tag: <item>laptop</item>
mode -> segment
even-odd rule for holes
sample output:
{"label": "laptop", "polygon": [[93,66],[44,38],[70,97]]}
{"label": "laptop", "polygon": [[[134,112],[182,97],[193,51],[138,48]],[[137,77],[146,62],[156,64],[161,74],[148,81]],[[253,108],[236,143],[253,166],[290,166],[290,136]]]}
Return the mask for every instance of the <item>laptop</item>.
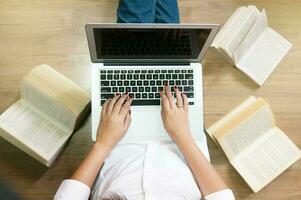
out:
{"label": "laptop", "polygon": [[203,127],[203,98],[202,75],[202,67],[201,62],[216,34],[220,26],[213,24],[103,24],[86,24],[86,31],[91,59],[93,64],[91,71],[92,118],[92,140],[95,141],[103,103],[109,98],[111,98],[117,93],[127,93],[134,98],[131,108],[132,114],[132,121],[127,133],[120,142],[125,143],[148,141],[172,141],[164,129],[161,117],[161,104],[159,91],[163,89],[163,86],[167,81],[173,91],[173,86],[176,85],[179,89],[187,94],[189,102],[189,116],[192,135],[195,140],[204,140]]}

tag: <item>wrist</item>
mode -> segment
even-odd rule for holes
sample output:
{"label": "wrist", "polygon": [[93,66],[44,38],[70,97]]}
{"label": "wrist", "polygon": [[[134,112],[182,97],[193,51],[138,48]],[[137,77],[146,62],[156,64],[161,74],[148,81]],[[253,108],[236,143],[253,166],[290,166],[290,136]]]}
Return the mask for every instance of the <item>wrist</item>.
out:
{"label": "wrist", "polygon": [[191,135],[192,134],[187,134],[187,132],[184,136],[184,134],[175,138],[174,140],[177,145],[178,146],[180,147],[178,148],[188,147],[186,146],[190,146],[195,143],[194,142],[194,141]]}
{"label": "wrist", "polygon": [[113,149],[114,145],[109,143],[110,142],[100,141],[96,141],[95,144],[94,144],[92,149],[94,150],[92,151],[102,152],[107,155],[108,154],[109,154],[112,149]]}

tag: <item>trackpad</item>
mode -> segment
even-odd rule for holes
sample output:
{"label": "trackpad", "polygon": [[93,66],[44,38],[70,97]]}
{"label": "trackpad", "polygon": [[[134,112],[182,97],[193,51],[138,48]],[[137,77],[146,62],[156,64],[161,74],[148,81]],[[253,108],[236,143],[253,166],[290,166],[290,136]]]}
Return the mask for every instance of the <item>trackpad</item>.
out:
{"label": "trackpad", "polygon": [[133,110],[131,116],[132,114],[132,121],[127,133],[121,142],[123,143],[126,142],[145,141],[154,140],[167,141],[165,140],[170,141],[170,139],[167,133],[164,128],[162,121],[161,115],[161,111],[159,109],[146,111],[147,110],[141,109],[143,110]]}

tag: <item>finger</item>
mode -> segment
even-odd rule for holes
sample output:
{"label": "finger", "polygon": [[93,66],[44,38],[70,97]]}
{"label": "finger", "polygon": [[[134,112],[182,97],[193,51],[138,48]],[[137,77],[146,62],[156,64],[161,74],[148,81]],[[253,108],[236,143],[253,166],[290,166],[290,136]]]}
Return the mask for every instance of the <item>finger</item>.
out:
{"label": "finger", "polygon": [[177,86],[175,86],[174,89],[176,96],[176,105],[178,106],[182,106],[183,104],[183,100],[179,90]]}
{"label": "finger", "polygon": [[131,111],[130,109],[127,113],[126,117],[125,118],[124,124],[126,129],[127,130],[131,122]]}
{"label": "finger", "polygon": [[160,95],[161,99],[162,109],[167,110],[165,109],[170,109],[169,101],[168,100],[164,92],[162,91],[160,91]]}
{"label": "finger", "polygon": [[189,109],[187,108],[189,108],[187,95],[183,92],[182,94],[184,109],[187,110]]}
{"label": "finger", "polygon": [[108,103],[106,110],[106,113],[111,113],[117,100],[120,98],[120,94],[118,92]]}
{"label": "finger", "polygon": [[108,100],[110,99],[106,100],[102,107],[101,114],[102,118],[105,114],[107,109],[107,106],[110,100]]}
{"label": "finger", "polygon": [[167,83],[164,87],[167,98],[168,99],[170,108],[174,108],[175,107],[174,98],[171,93],[170,87],[169,87]]}
{"label": "finger", "polygon": [[127,117],[126,116],[130,109],[131,103],[132,105],[133,98],[129,97],[129,99],[128,97],[121,109],[119,114],[123,117]]}
{"label": "finger", "polygon": [[113,107],[113,111],[115,114],[119,114],[120,111],[122,106],[128,97],[128,94],[126,93],[122,95],[115,104],[114,109]]}

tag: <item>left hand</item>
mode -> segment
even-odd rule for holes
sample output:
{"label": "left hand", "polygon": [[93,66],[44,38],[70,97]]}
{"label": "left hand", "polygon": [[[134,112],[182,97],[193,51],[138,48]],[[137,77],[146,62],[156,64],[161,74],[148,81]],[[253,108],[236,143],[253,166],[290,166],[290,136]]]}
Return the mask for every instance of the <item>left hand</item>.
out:
{"label": "left hand", "polygon": [[117,93],[112,99],[108,99],[104,104],[102,108],[100,123],[98,129],[96,141],[96,144],[100,144],[105,145],[111,148],[113,148],[118,142],[125,134],[130,124],[131,120],[131,115],[130,106],[132,102],[132,98],[128,96],[128,94],[121,95]]}

